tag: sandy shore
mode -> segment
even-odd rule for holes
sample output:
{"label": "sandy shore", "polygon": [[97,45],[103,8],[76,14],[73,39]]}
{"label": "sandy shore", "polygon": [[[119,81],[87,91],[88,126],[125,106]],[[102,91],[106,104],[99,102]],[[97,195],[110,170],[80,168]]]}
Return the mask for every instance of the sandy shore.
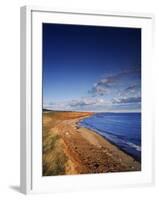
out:
{"label": "sandy shore", "polygon": [[95,132],[88,129],[82,127],[78,127],[78,122],[83,119],[92,115],[94,113],[82,112],[51,112],[49,113],[43,113],[43,175],[50,175],[73,174],[101,173],[110,172],[135,171],[141,170],[141,164],[112,144],[104,138]]}

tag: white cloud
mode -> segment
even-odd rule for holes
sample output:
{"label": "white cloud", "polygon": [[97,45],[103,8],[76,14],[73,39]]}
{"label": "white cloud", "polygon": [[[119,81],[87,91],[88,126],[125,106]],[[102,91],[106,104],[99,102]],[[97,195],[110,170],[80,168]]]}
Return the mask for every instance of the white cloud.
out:
{"label": "white cloud", "polygon": [[141,97],[139,96],[137,97],[125,97],[115,98],[111,101],[115,104],[119,104],[132,103],[140,103],[141,101]]}

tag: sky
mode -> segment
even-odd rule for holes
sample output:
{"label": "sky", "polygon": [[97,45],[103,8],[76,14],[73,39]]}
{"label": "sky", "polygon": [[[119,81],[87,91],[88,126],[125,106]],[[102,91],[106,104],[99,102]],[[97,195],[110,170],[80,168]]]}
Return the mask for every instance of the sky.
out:
{"label": "sky", "polygon": [[141,108],[141,29],[133,28],[107,27],[95,26],[52,24],[43,23],[43,28],[43,108],[55,110],[90,111],[99,112],[140,112]]}

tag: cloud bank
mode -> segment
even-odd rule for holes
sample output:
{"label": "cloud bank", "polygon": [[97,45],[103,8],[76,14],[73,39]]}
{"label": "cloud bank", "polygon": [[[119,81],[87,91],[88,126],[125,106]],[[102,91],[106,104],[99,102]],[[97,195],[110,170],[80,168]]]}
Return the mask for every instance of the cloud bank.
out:
{"label": "cloud bank", "polygon": [[[93,96],[103,96],[108,94],[112,89],[117,87],[119,83],[120,85],[121,83],[121,82],[125,80],[126,82],[126,79],[130,79],[136,75],[136,78],[140,80],[141,78],[141,71],[138,69],[135,69],[131,70],[125,70],[121,72],[108,76],[106,76],[103,78],[97,81],[89,91],[88,89],[88,93],[92,95]],[[133,87],[133,85],[126,88],[127,92],[129,90],[135,89],[135,84]]]}
{"label": "cloud bank", "polygon": [[95,82],[90,90],[88,90],[88,95],[84,97],[82,97],[78,99],[74,99],[66,101],[52,102],[48,104],[45,105],[45,109],[46,108],[54,110],[74,110],[79,111],[77,110],[86,111],[117,111],[123,109],[131,110],[134,109],[139,110],[141,105],[141,71],[137,69],[133,70],[127,70],[111,75],[106,75],[102,78]]}

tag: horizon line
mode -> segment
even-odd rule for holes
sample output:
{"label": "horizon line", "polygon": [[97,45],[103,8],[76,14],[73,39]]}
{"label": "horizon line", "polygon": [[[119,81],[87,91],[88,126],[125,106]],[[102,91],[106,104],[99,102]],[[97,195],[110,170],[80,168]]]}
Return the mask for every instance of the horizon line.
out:
{"label": "horizon line", "polygon": [[57,110],[53,109],[54,110],[47,108],[42,108],[43,111],[44,109],[49,111],[53,111],[66,112],[87,112],[102,113],[141,113],[141,111],[96,111],[84,110],[86,111],[80,110],[59,110],[61,109]]}

